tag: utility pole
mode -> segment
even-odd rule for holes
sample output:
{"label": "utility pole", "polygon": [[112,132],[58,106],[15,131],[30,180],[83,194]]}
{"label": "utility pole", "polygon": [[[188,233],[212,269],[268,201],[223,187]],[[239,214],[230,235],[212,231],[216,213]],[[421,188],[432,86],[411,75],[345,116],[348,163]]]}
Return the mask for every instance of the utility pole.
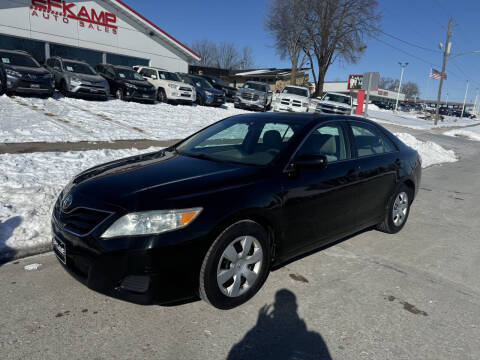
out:
{"label": "utility pole", "polygon": [[402,69],[401,71],[401,75],[398,89],[396,102],[395,111],[396,113],[397,111],[398,105],[400,93],[402,83],[404,72],[405,69],[408,64],[408,62],[405,62],[403,65],[400,61],[399,64],[400,65]]}
{"label": "utility pole", "polygon": [[462,109],[461,118],[463,118],[466,102],[466,100],[468,92],[469,85],[469,81],[467,79],[467,83],[465,95]]}
{"label": "utility pole", "polygon": [[434,125],[438,124],[439,117],[439,113],[441,98],[442,89],[446,66],[447,58],[450,52],[451,45],[450,42],[450,38],[452,34],[451,30],[453,22],[453,18],[450,18],[447,31],[446,40],[445,44],[444,45],[444,50],[442,67],[439,86],[438,94],[437,99],[436,114],[435,118]]}
{"label": "utility pole", "polygon": [[475,100],[473,110],[475,115],[477,115],[477,108],[478,92],[478,88],[476,89],[476,93]]}
{"label": "utility pole", "polygon": [[446,108],[448,108],[448,93],[446,93]]}

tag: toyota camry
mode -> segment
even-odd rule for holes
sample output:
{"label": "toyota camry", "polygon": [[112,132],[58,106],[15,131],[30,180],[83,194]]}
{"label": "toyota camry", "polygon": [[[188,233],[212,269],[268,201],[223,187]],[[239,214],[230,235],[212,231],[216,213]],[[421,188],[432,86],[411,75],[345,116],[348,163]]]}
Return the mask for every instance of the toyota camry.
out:
{"label": "toyota camry", "polygon": [[198,296],[218,309],[230,309],[247,301],[262,287],[272,267],[364,229],[374,227],[386,233],[397,233],[406,224],[412,202],[418,190],[421,174],[421,157],[381,125],[359,117],[311,114],[250,114],[231,117],[218,122],[168,148],[96,166],[77,175],[59,195],[52,216],[53,248],[59,260],[68,271],[92,289],[105,294],[137,303],[169,303]]}

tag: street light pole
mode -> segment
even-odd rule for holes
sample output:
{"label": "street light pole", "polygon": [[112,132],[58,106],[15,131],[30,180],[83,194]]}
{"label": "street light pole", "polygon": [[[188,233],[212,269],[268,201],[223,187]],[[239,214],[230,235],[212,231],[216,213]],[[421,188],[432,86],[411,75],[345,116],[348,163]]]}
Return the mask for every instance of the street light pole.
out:
{"label": "street light pole", "polygon": [[396,102],[395,111],[396,112],[397,112],[399,99],[402,82],[405,69],[408,64],[408,62],[405,62],[404,64],[401,62],[399,62],[399,66],[400,65],[402,70],[401,71],[401,75],[398,89]]}
{"label": "street light pole", "polygon": [[468,92],[469,85],[469,81],[467,79],[467,83],[465,95],[462,109],[461,118],[463,118],[466,102],[466,100]]}
{"label": "street light pole", "polygon": [[477,108],[478,92],[478,88],[476,89],[476,93],[475,100],[473,110],[474,110],[474,114],[477,115]]}
{"label": "street light pole", "polygon": [[448,93],[446,93],[446,108],[448,108]]}

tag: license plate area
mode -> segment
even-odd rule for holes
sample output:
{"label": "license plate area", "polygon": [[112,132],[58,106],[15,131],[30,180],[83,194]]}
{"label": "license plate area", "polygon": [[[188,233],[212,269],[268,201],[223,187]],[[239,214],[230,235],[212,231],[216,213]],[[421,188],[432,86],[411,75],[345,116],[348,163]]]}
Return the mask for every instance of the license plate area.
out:
{"label": "license plate area", "polygon": [[145,94],[143,94],[142,97],[145,98],[149,98],[149,95]]}
{"label": "license plate area", "polygon": [[66,265],[66,247],[64,243],[60,240],[54,237],[52,239],[52,243],[53,249],[57,257],[62,263]]}
{"label": "license plate area", "polygon": [[30,84],[30,87],[33,88],[37,89],[40,88],[40,84]]}

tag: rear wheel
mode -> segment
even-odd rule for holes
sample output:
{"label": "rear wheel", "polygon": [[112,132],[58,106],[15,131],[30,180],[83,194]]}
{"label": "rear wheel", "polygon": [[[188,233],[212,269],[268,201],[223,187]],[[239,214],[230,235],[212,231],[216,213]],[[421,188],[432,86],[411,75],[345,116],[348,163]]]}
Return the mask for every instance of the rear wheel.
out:
{"label": "rear wheel", "polygon": [[71,94],[69,93],[66,81],[62,81],[60,85],[60,91],[62,94],[63,95],[67,97]]}
{"label": "rear wheel", "polygon": [[166,102],[167,98],[166,94],[164,89],[160,88],[159,87],[157,94],[157,100],[160,102]]}
{"label": "rear wheel", "polygon": [[121,100],[125,99],[124,98],[123,90],[121,89],[117,89],[115,93],[115,95],[116,99]]}
{"label": "rear wheel", "polygon": [[381,224],[377,225],[377,229],[384,232],[392,234],[399,232],[405,224],[408,218],[410,210],[410,206],[412,202],[413,198],[413,191],[409,187],[402,183],[396,190],[394,194],[390,200],[384,220]]}
{"label": "rear wheel", "polygon": [[204,104],[202,96],[197,93],[196,95],[196,99],[195,103],[200,106],[203,106]]}
{"label": "rear wheel", "polygon": [[256,222],[249,220],[243,220],[232,225],[220,234],[210,248],[204,259],[201,269],[199,283],[199,293],[201,298],[215,307],[221,309],[229,309],[241,305],[256,294],[267,278],[269,270],[270,256],[268,235],[265,229]]}

